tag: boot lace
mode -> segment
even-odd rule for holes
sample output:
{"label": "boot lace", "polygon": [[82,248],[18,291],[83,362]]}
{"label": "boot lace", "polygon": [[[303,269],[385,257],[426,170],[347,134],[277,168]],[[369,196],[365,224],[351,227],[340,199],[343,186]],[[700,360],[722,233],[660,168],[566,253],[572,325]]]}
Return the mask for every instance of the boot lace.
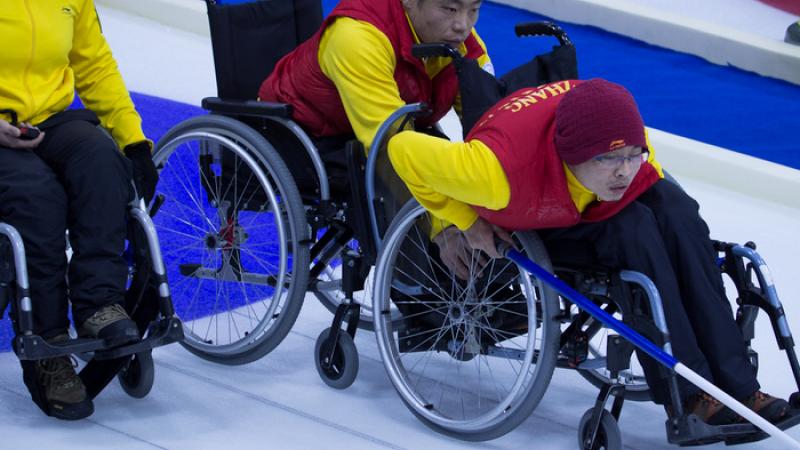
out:
{"label": "boot lace", "polygon": [[77,360],[72,356],[65,356],[38,361],[44,382],[44,384],[55,391],[63,391],[72,389],[77,387],[81,382],[75,371],[78,365]]}

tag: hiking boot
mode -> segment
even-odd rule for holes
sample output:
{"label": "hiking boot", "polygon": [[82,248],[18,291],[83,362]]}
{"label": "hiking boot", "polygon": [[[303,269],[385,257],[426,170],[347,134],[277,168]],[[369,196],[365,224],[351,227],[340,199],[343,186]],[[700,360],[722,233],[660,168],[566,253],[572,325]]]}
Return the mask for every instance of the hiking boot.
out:
{"label": "hiking boot", "polygon": [[[66,420],[78,420],[90,416],[94,410],[92,401],[88,398],[84,384],[74,370],[78,363],[70,356],[62,356],[43,360],[23,362],[23,374],[25,382],[31,393],[34,401],[47,415]],[[48,340],[49,344],[70,339],[67,334],[61,334]]]}
{"label": "hiking boot", "polygon": [[736,422],[739,418],[738,414],[724,405],[715,398],[704,392],[699,392],[686,399],[686,409],[689,414],[694,414],[701,420],[707,424],[713,426],[731,424]]}
{"label": "hiking boot", "polygon": [[[779,422],[786,418],[790,411],[791,407],[787,401],[776,397],[771,396],[761,391],[757,391],[742,402],[742,403],[768,421],[774,424]],[[742,417],[740,420],[744,420]]]}
{"label": "hiking boot", "polygon": [[81,337],[87,337],[103,339],[109,346],[114,347],[134,342],[139,339],[139,333],[137,325],[129,316],[123,307],[117,303],[103,307],[97,311],[81,325],[79,332]]}
{"label": "hiking boot", "polygon": [[787,28],[785,36],[785,42],[796,45],[800,45],[800,21],[799,21],[792,24]]}

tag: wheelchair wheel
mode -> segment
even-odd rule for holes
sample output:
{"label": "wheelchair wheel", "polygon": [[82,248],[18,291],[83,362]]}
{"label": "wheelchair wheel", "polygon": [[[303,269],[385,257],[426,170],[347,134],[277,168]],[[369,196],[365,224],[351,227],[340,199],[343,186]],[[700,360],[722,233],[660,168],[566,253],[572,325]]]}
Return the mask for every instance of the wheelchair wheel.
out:
{"label": "wheelchair wheel", "polygon": [[327,385],[336,389],[346,389],[355,381],[359,367],[359,359],[357,349],[351,336],[345,330],[337,330],[338,335],[335,347],[331,353],[332,340],[330,327],[321,332],[317,339],[315,347],[315,366],[321,378]]}
{"label": "wheelchair wheel", "polygon": [[253,129],[238,121],[224,116],[208,115],[187,120],[170,130],[160,141],[154,159],[161,172],[156,194],[164,195],[165,201],[154,218],[161,243],[176,312],[184,324],[184,347],[207,360],[230,365],[252,362],[273,350],[288,333],[299,313],[307,285],[309,262],[308,229],[299,192],[286,166],[270,143]]}
{"label": "wheelchair wheel", "polygon": [[597,439],[594,447],[587,446],[586,443],[590,436],[591,430],[589,429],[591,418],[593,413],[593,409],[588,409],[580,419],[578,431],[578,444],[580,449],[605,450],[619,450],[622,448],[621,435],[617,422],[610,412],[604,409],[602,412],[598,431],[597,432]]}
{"label": "wheelchair wheel", "polygon": [[129,362],[119,373],[117,377],[122,388],[128,395],[134,398],[141,399],[148,395],[153,386],[154,380],[154,364],[151,351],[147,351],[134,354]]}
{"label": "wheelchair wheel", "polygon": [[[373,311],[385,312],[376,316],[375,330],[382,359],[390,379],[406,406],[422,421],[432,429],[455,438],[472,441],[493,439],[512,430],[529,416],[542,398],[554,370],[559,345],[558,298],[553,290],[508,260],[492,260],[478,274],[476,269],[465,283],[442,266],[426,232],[428,215],[415,201],[410,201],[398,214],[388,230],[375,270]],[[550,263],[543,245],[534,233],[517,233],[515,237],[528,256],[550,271]],[[404,314],[401,323],[393,322],[389,313],[393,303]]]}

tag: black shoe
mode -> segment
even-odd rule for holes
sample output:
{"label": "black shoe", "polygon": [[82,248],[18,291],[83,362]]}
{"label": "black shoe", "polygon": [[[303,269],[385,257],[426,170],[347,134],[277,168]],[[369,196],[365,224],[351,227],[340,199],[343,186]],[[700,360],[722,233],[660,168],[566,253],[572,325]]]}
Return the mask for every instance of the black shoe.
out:
{"label": "black shoe", "polygon": [[92,316],[81,324],[79,332],[81,337],[87,337],[103,339],[110,347],[116,347],[137,341],[140,337],[137,325],[129,316],[123,307],[117,303],[104,307],[95,312]]}
{"label": "black shoe", "polygon": [[800,21],[799,21],[792,24],[787,28],[785,38],[785,42],[796,45],[800,45]]}
{"label": "black shoe", "polygon": [[[65,420],[78,420],[90,416],[94,410],[93,402],[88,397],[84,384],[75,371],[77,364],[71,356],[62,356],[54,358],[36,361],[21,361],[23,369],[23,377],[34,401],[46,415]],[[47,341],[51,343],[69,339],[69,335],[61,334]]]}

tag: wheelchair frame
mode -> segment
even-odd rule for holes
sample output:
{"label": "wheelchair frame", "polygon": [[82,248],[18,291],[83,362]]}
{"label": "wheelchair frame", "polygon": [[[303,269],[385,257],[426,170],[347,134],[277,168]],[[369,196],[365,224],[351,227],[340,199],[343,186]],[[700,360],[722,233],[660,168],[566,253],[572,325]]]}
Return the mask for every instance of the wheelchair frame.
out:
{"label": "wheelchair frame", "polygon": [[[174,313],[157,235],[149,215],[143,208],[143,203],[136,199],[129,204],[129,234],[128,238],[131,263],[130,286],[126,294],[126,308],[136,323],[143,338],[135,343],[111,348],[101,339],[78,338],[52,344],[33,332],[33,306],[30,294],[24,243],[14,226],[0,222],[0,235],[7,240],[11,253],[9,263],[5,265],[0,282],[0,315],[11,303],[16,332],[12,347],[20,360],[39,360],[74,354],[85,355],[89,363],[79,374],[86,385],[88,395],[93,399],[117,374],[124,390],[130,395],[137,398],[145,397],[152,387],[154,366],[150,353],[153,348],[181,341],[183,337],[181,323]],[[156,310],[146,302],[156,303]],[[161,318],[152,318],[155,313]],[[136,238],[137,231],[142,233]],[[146,242],[137,242],[143,238]]]}
{"label": "wheelchair frame", "polygon": [[[376,275],[370,311],[365,313],[352,294],[364,288],[371,262],[376,262],[375,271],[381,272],[389,262],[387,242],[399,238],[390,233],[385,243],[381,238],[377,209],[382,200],[376,192],[374,176],[378,155],[392,125],[402,118],[419,113],[426,108],[420,104],[407,105],[396,112],[382,125],[372,145],[365,165],[364,192],[358,183],[352,186],[351,198],[342,200],[332,198],[326,169],[313,141],[291,118],[291,105],[215,98],[205,98],[202,104],[213,116],[248,117],[282,126],[296,138],[295,151],[299,146],[310,159],[319,184],[316,200],[311,204],[303,204],[311,234],[299,233],[292,245],[311,245],[308,258],[314,263],[303,273],[311,276],[311,280],[286,301],[298,304],[275,340],[268,345],[259,345],[256,336],[251,343],[254,352],[235,361],[217,359],[212,352],[193,350],[204,358],[230,364],[249,362],[265,354],[277,345],[294,322],[305,290],[315,294],[334,315],[332,326],[320,333],[315,350],[318,373],[328,385],[341,389],[350,385],[357,375],[358,357],[353,340],[357,328],[375,329],[386,369],[401,397],[412,412],[433,429],[460,439],[483,440],[494,438],[510,431],[530,414],[540,400],[559,355],[567,348],[567,353],[559,365],[586,371],[597,369],[599,362],[610,371],[607,379],[595,379],[601,390],[595,405],[581,420],[579,441],[583,448],[595,448],[603,435],[608,439],[620,433],[616,425],[627,391],[625,382],[618,374],[628,369],[632,347],[617,337],[610,339],[605,357],[587,359],[588,343],[564,339],[548,344],[556,349],[547,356],[552,362],[543,362],[544,385],[539,385],[532,394],[529,389],[521,396],[511,395],[504,404],[512,409],[498,408],[477,427],[476,422],[452,420],[429,415],[436,412],[432,405],[415,401],[398,380],[404,368],[390,366],[396,358],[389,348],[387,330],[404,331],[404,317],[387,302],[394,284]],[[676,403],[675,416],[667,420],[668,440],[679,445],[695,445],[721,440],[734,443],[763,438],[751,425],[710,427],[681,411],[680,402]],[[638,285],[648,298],[654,314],[655,328],[663,339],[665,351],[669,352],[669,337],[657,293],[651,281],[639,273],[624,271],[608,276],[613,289],[625,291],[628,283]],[[763,301],[755,300],[759,294],[753,291],[741,304],[747,306],[751,300],[761,307],[767,306],[780,342],[793,354],[790,334],[776,296]],[[526,363],[542,361],[546,358],[528,342],[523,352],[493,346],[484,353]],[[558,307],[558,313],[550,316],[554,311],[537,312],[538,300],[528,300],[526,307],[535,314],[527,326],[533,330],[540,327],[538,315],[561,322],[570,319],[568,306]],[[319,276],[331,275],[332,270],[329,265],[339,254],[342,258],[341,279],[318,280]],[[397,221],[408,220],[407,214],[420,214],[420,207],[410,202],[394,220],[388,230],[393,230]],[[170,142],[180,138],[179,126],[169,132],[165,144],[159,143],[159,149],[170,147]],[[455,350],[448,348],[440,349],[456,359],[465,355],[463,347]],[[752,310],[745,310],[743,324],[750,327],[756,315]],[[230,136],[227,131],[219,134],[236,144],[251,138]],[[547,298],[549,287],[539,284],[532,291]],[[800,387],[796,357],[789,356],[790,364]],[[359,243],[361,251],[348,250],[348,244],[354,237]],[[673,376],[671,389],[673,399],[677,399],[677,386]],[[605,411],[605,405],[612,395],[614,399],[611,412]],[[760,283],[765,280],[758,264],[755,268]],[[521,400],[522,407],[512,406],[512,400]],[[350,166],[358,169],[362,162],[355,160]],[[799,401],[797,392],[791,398],[795,406]],[[287,279],[306,279],[292,273]],[[360,170],[355,170],[350,179],[363,180],[355,176]],[[343,293],[342,299],[333,297],[339,290]],[[577,333],[586,323],[573,327]],[[317,232],[323,229],[325,233],[317,239]],[[559,38],[562,44],[569,44],[568,40]],[[351,148],[351,156],[359,156]],[[514,392],[523,392],[518,385]],[[524,283],[536,283],[535,279]]]}

